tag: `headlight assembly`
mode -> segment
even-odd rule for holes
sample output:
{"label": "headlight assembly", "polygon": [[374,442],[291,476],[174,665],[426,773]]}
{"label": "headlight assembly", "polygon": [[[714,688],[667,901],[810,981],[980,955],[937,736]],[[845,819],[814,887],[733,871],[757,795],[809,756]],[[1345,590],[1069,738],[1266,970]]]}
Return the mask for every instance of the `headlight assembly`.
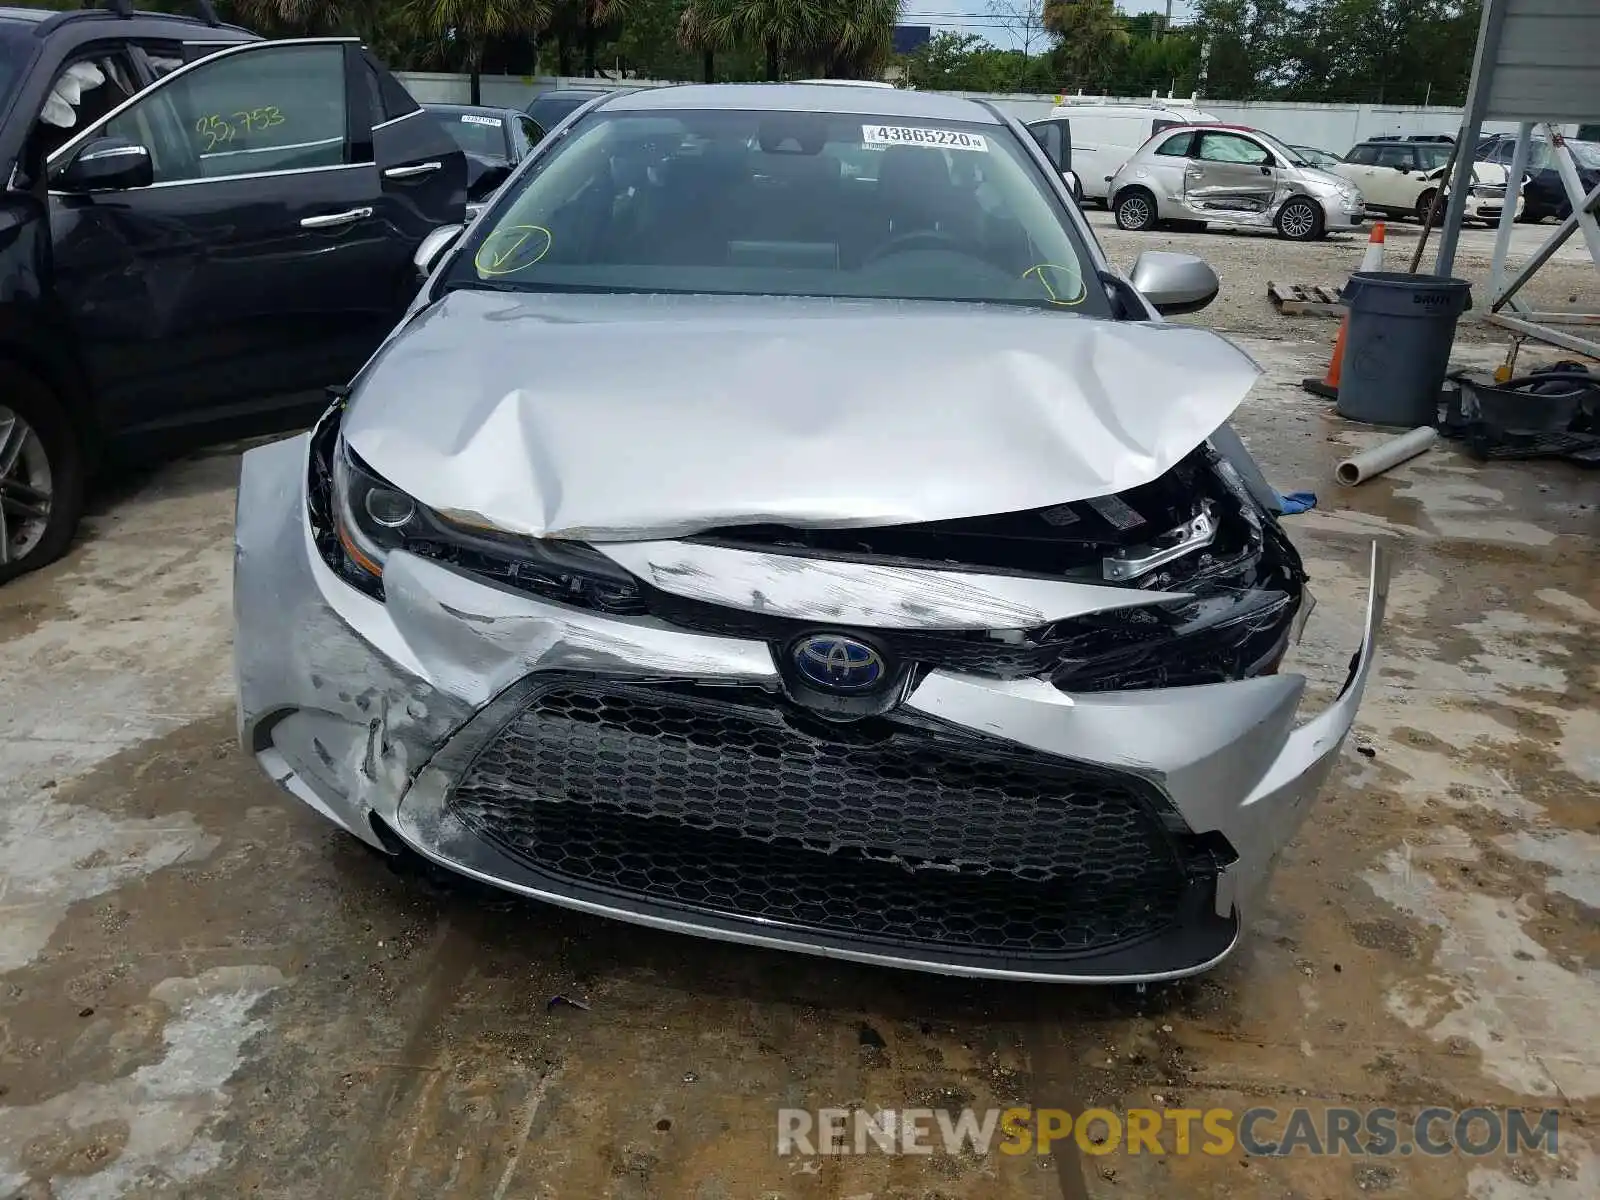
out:
{"label": "headlight assembly", "polygon": [[337,433],[338,411],[333,411],[313,434],[308,517],[322,557],[352,586],[377,599],[384,599],[383,569],[391,553],[402,551],[437,561],[488,581],[564,604],[621,615],[645,612],[638,584],[633,577],[586,544],[518,536],[464,526],[443,517],[388,482],[359,458]]}

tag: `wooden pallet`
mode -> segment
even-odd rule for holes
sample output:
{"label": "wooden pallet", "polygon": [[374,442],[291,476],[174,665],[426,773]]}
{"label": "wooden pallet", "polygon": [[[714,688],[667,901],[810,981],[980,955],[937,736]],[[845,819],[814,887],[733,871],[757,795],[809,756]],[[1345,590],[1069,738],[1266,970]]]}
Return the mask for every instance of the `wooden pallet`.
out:
{"label": "wooden pallet", "polygon": [[1286,315],[1317,315],[1335,317],[1343,317],[1347,309],[1339,300],[1339,290],[1315,285],[1280,284],[1269,281],[1268,288],[1269,299],[1280,312]]}

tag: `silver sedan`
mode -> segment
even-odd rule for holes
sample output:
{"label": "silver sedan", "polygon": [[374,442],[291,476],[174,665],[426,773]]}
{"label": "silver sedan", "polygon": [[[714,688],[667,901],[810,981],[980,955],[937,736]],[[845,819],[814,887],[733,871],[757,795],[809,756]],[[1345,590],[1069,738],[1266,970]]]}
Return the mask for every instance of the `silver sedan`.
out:
{"label": "silver sedan", "polygon": [[1270,229],[1295,242],[1317,240],[1330,231],[1358,228],[1365,222],[1365,202],[1358,188],[1343,178],[1313,165],[1295,150],[1260,130],[1236,126],[1200,124],[1163,128],[1118,169],[1109,186],[1110,203],[1120,228],[1136,231],[1153,229],[1164,220]]}
{"label": "silver sedan", "polygon": [[559,905],[701,936],[944,973],[1050,981],[1153,980],[1200,972],[1224,958],[1339,752],[1370,673],[1386,583],[1375,552],[1366,632],[1338,698],[1307,721],[1296,715],[1306,681],[1277,667],[1310,605],[1304,568],[1275,516],[1275,497],[1227,423],[1258,369],[1224,338],[1159,319],[1209,303],[1217,278],[1198,259],[1147,253],[1126,279],[1112,271],[1049,161],[1024,127],[980,101],[820,85],[683,87],[606,98],[568,119],[511,178],[470,231],[443,230],[418,257],[428,276],[410,314],[311,433],[245,455],[238,511],[235,595],[240,737],[274,781],[376,851]]}

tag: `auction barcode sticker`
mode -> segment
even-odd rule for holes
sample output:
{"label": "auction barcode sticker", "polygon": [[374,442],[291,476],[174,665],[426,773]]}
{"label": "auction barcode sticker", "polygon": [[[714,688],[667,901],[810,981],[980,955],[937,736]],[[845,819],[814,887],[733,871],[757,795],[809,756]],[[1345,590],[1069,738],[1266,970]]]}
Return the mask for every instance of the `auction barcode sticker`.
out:
{"label": "auction barcode sticker", "polygon": [[868,145],[914,145],[989,153],[988,141],[981,135],[945,129],[880,125],[864,125],[862,131],[863,142]]}
{"label": "auction barcode sticker", "polygon": [[499,128],[503,125],[501,119],[473,114],[462,114],[460,122]]}

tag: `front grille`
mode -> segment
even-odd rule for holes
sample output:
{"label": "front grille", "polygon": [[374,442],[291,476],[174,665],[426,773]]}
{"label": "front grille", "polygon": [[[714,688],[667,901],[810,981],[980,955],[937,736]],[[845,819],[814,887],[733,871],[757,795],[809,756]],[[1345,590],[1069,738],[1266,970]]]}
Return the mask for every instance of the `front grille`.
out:
{"label": "front grille", "polygon": [[496,734],[467,769],[448,800],[449,810],[474,832],[537,871],[651,904],[818,931],[877,944],[950,946],[967,952],[1058,957],[1100,951],[1159,933],[1171,924],[1187,886],[1216,867],[1162,827],[1159,796],[1140,780],[1013,751],[1001,744],[884,719],[813,731],[792,724],[784,709],[758,689],[697,689],[563,681],[537,697]]}
{"label": "front grille", "polygon": [[[1034,631],[1007,642],[983,632],[871,629],[870,635],[896,658],[950,671],[1010,679],[1038,676],[1052,669],[1062,657],[1063,645],[1040,636],[1043,631]],[[754,613],[683,597],[647,586],[643,591],[650,614],[678,627],[702,633],[779,643],[787,642],[817,627],[817,622]]]}

